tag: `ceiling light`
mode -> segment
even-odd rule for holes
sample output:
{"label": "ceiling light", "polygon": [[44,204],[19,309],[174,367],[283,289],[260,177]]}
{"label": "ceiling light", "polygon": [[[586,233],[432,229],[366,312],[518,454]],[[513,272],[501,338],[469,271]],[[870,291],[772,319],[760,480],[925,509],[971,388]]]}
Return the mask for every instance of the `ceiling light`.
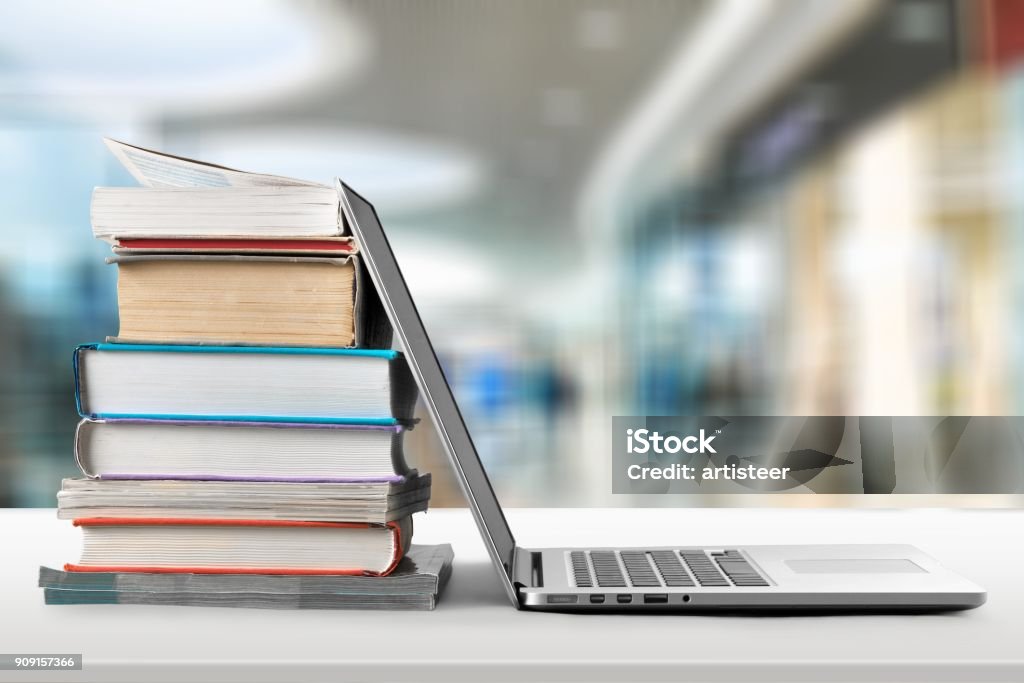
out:
{"label": "ceiling light", "polygon": [[6,4],[0,33],[4,62],[0,70],[0,98],[74,110],[127,111],[131,113],[195,111],[280,98],[282,94],[329,81],[333,90],[342,85],[368,60],[369,42],[367,31],[340,8],[327,18],[289,4],[267,0],[206,2],[201,0],[155,0],[144,2],[101,0],[86,3],[72,0],[49,0]]}

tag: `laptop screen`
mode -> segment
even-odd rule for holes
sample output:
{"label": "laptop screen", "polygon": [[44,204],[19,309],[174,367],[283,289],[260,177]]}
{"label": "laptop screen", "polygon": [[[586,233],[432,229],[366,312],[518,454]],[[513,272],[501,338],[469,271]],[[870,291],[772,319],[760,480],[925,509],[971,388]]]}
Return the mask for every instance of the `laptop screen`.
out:
{"label": "laptop screen", "polygon": [[420,393],[469,503],[475,519],[494,562],[503,569],[507,591],[516,599],[510,578],[513,565],[515,542],[496,496],[473,443],[394,255],[374,208],[363,198],[339,181],[341,204],[346,219],[359,244],[360,252],[373,284],[376,288],[414,376]]}

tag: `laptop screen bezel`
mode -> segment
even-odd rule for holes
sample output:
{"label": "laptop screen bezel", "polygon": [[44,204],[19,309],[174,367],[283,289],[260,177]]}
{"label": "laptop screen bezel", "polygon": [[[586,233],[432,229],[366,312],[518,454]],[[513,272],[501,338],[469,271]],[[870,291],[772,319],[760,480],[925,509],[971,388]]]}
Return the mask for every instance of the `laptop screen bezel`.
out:
{"label": "laptop screen bezel", "polygon": [[[515,553],[515,541],[454,397],[374,207],[370,203],[338,179],[337,184],[341,209],[345,219],[357,242],[358,252],[375,287],[409,365],[424,404],[447,454],[493,563],[503,579],[504,588],[512,601],[518,605],[518,598],[513,580]],[[444,259],[443,253],[438,252],[437,259]]]}

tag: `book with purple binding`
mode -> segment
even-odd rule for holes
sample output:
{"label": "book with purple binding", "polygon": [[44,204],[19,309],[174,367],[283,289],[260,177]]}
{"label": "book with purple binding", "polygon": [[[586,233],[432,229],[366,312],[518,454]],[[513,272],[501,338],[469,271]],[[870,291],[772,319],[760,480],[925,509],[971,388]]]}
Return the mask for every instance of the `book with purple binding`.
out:
{"label": "book with purple binding", "polygon": [[146,419],[142,418],[106,419],[85,418],[78,424],[75,442],[75,460],[85,477],[109,480],[147,480],[262,481],[324,483],[364,482],[402,483],[410,471],[403,454],[402,443],[405,428],[401,425],[354,425],[329,423]]}

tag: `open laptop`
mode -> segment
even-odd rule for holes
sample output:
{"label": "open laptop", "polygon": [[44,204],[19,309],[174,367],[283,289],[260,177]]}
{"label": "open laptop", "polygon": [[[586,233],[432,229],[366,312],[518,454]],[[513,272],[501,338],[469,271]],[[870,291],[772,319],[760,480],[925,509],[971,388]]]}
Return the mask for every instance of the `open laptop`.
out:
{"label": "open laptop", "polygon": [[849,545],[596,548],[518,548],[489,481],[372,204],[339,181],[342,212],[358,242],[361,255],[402,346],[421,395],[469,503],[473,515],[507,595],[516,608],[565,611],[662,611],[753,610],[908,611],[969,609],[985,603],[985,590],[945,569],[933,559],[910,545]]}

